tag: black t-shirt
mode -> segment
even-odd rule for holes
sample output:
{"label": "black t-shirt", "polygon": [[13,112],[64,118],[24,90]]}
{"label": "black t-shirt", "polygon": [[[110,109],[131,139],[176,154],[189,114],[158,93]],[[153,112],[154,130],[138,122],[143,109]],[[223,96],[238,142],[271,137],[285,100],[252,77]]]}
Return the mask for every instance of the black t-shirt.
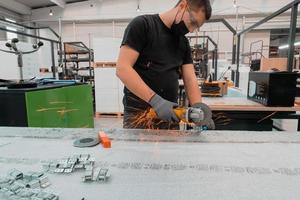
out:
{"label": "black t-shirt", "polygon": [[[178,96],[178,88],[179,68],[185,64],[192,64],[191,52],[188,39],[184,36],[175,36],[171,31],[162,21],[158,14],[153,15],[144,15],[134,18],[127,27],[124,34],[122,45],[126,45],[136,50],[140,54],[134,66],[134,68],[146,84],[155,92],[162,97],[173,102],[177,102]],[[125,86],[124,93],[125,91],[125,96],[131,93]]]}

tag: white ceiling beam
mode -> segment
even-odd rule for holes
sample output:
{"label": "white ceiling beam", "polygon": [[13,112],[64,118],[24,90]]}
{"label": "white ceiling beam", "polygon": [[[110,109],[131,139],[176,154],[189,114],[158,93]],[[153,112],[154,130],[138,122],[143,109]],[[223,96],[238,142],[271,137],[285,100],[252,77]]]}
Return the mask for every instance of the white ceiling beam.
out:
{"label": "white ceiling beam", "polygon": [[1,6],[7,9],[23,15],[27,15],[31,14],[31,8],[21,3],[17,2],[14,0],[1,0],[0,2],[0,6]]}
{"label": "white ceiling beam", "polygon": [[49,0],[53,3],[54,3],[58,6],[62,8],[66,8],[65,7],[66,4],[64,0]]}

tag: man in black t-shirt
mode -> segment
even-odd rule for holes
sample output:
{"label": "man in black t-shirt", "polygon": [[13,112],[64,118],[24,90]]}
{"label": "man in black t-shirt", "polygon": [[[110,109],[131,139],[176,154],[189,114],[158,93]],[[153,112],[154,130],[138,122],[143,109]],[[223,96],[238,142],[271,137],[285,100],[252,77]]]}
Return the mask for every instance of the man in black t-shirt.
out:
{"label": "man in black t-shirt", "polygon": [[124,35],[117,64],[117,75],[125,85],[123,102],[124,106],[124,128],[149,128],[132,124],[135,118],[150,107],[154,109],[159,119],[156,124],[154,123],[154,128],[164,129],[177,128],[179,120],[172,109],[177,106],[178,96],[178,90],[179,68],[184,82],[186,92],[191,106],[198,107],[202,101],[200,92],[195,74],[194,69],[189,42],[185,36],[188,32],[192,32],[202,26],[204,22],[211,17],[211,6],[209,0],[180,0],[175,7],[168,11],[159,14],[138,16],[132,20],[126,29]]}

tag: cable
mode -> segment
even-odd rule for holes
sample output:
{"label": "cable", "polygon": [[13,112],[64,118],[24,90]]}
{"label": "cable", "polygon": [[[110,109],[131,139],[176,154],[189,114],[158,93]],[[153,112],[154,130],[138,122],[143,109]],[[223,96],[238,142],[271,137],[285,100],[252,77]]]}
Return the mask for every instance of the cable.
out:
{"label": "cable", "polygon": [[228,68],[224,70],[221,74],[220,79],[219,77],[218,81],[222,79],[225,75],[231,68],[231,66],[228,66]]}

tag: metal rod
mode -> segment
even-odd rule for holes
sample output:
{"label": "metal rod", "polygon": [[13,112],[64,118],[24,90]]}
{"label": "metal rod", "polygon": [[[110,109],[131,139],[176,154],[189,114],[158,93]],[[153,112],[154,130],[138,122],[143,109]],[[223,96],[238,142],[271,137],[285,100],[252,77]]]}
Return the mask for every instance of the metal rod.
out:
{"label": "metal rod", "polygon": [[214,73],[212,79],[213,80],[217,79],[215,78],[216,76],[215,72],[216,74],[216,70],[214,64],[215,55],[215,51],[213,51],[212,54],[212,69],[214,69]]}
{"label": "metal rod", "polygon": [[210,36],[189,36],[186,38],[190,39],[205,38],[207,38],[210,42],[211,40],[211,42],[214,46],[216,49],[217,47],[218,46],[216,42],[214,42]]}
{"label": "metal rod", "polygon": [[216,76],[215,77],[215,81],[219,80],[218,79],[217,77],[218,73],[217,75],[218,71],[218,66],[217,68],[218,59],[218,50],[216,47],[215,52],[215,60],[214,58],[215,65],[214,63],[215,68],[215,72]]}
{"label": "metal rod", "polygon": [[18,52],[18,64],[20,76],[20,81],[22,82],[24,80],[23,71],[23,57],[21,56],[23,56],[21,52]]}
{"label": "metal rod", "polygon": [[240,35],[241,35],[248,32],[262,24],[283,13],[290,9],[291,8],[295,5],[299,4],[300,2],[300,0],[294,0],[294,1],[285,6],[272,14],[263,19],[244,30],[237,34]]}
{"label": "metal rod", "polygon": [[232,55],[232,64],[236,64],[236,35],[233,36],[233,40]]}
{"label": "metal rod", "polygon": [[[213,52],[212,50],[213,55],[212,60],[212,66],[215,71],[215,74],[216,72],[217,74],[218,69],[217,71],[218,63],[218,46],[216,42],[214,42],[210,36],[202,35],[204,36],[190,36],[186,37],[190,40],[193,38],[206,38],[213,44],[214,48]],[[216,73],[213,80],[217,80],[217,75]],[[207,44],[208,46],[208,41]]]}
{"label": "metal rod", "polygon": [[91,61],[91,33],[87,34],[89,35],[89,46],[88,44],[89,48],[87,49],[89,49],[88,53],[89,51],[89,74],[90,78],[89,76],[90,82],[91,85],[92,83],[92,68],[91,64],[92,66]]}
{"label": "metal rod", "polygon": [[292,7],[291,20],[290,29],[289,38],[289,42],[288,59],[288,71],[291,72],[293,71],[294,59],[295,41],[296,35],[297,23],[298,5],[299,4],[294,4],[293,9]]}
{"label": "metal rod", "polygon": [[59,37],[59,36],[52,28],[48,27],[32,27],[24,25],[19,23],[8,21],[4,19],[0,18],[0,22],[1,21],[12,24],[23,27],[24,28],[33,30],[42,29],[49,29],[58,39]]}
{"label": "metal rod", "polygon": [[5,29],[7,28],[0,27],[0,31],[1,30],[8,32],[14,33],[25,36],[38,39],[48,41],[50,42],[59,43],[59,41],[54,40],[47,38],[42,37],[33,35],[23,32],[22,32],[11,30]]}
{"label": "metal rod", "polygon": [[207,23],[222,23],[235,35],[237,33],[235,29],[224,19],[219,18],[217,19],[211,19],[206,22]]}
{"label": "metal rod", "polygon": [[237,60],[236,58],[237,64],[236,75],[235,86],[238,87],[239,87],[239,73],[240,57],[240,47],[241,37],[239,34],[237,37],[237,50],[236,55],[237,53]]}
{"label": "metal rod", "polygon": [[51,58],[52,64],[51,68],[53,76],[53,78],[56,78],[56,75],[55,62],[54,44],[55,43],[51,42]]}

